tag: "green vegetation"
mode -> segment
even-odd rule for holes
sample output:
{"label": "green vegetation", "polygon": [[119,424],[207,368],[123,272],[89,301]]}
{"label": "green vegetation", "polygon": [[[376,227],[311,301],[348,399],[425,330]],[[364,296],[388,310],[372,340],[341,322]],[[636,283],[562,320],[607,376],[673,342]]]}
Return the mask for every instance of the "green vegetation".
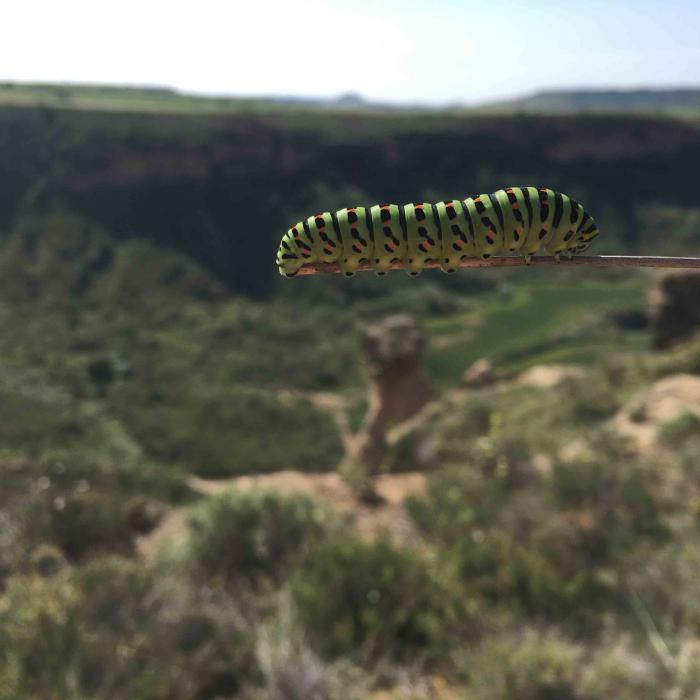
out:
{"label": "green vegetation", "polygon": [[459,632],[463,641],[474,631],[457,598],[450,598],[445,589],[446,582],[436,578],[422,556],[408,549],[399,550],[383,539],[369,545],[347,535],[329,539],[313,550],[305,564],[291,580],[291,590],[299,611],[300,619],[321,652],[330,656],[346,655],[369,663],[387,657],[408,660],[417,656],[434,655],[438,657],[448,649],[447,642]]}
{"label": "green vegetation", "polygon": [[480,108],[480,110],[501,113],[549,114],[616,113],[658,115],[662,114],[680,117],[697,117],[700,112],[700,89],[630,89],[606,90],[586,89],[574,91],[545,91],[520,99],[493,103]]}
{"label": "green vegetation", "polygon": [[214,608],[202,591],[135,563],[106,557],[89,564],[74,574],[48,579],[29,578],[12,580],[0,604],[0,697],[24,700],[31,698],[174,698],[178,699],[234,696],[247,679],[255,678],[254,655],[254,634],[233,602]]}
{"label": "green vegetation", "polygon": [[[310,212],[362,201],[432,199],[493,189],[507,182],[546,182],[584,200],[601,224],[600,252],[697,253],[696,167],[700,154],[697,128],[690,123],[647,117],[468,117],[463,114],[346,112],[285,105],[262,112],[248,104],[203,104],[164,92],[0,86],[0,119],[0,700],[277,698],[452,698],[510,700],[690,700],[700,693],[699,425],[695,406],[658,425],[627,402],[662,376],[700,372],[699,340],[652,354],[643,309],[653,277],[639,273],[563,269],[429,273],[414,281],[402,274],[282,281],[272,266],[276,239],[289,223]],[[393,311],[413,313],[427,335],[427,373],[442,393],[422,422],[390,446],[393,484],[408,483],[405,472],[430,463],[427,489],[412,496],[403,510],[396,502],[343,504],[330,473],[341,462],[345,426],[360,427],[368,404],[358,328]],[[306,496],[250,486],[248,477],[285,470],[305,473]],[[461,373],[480,357],[490,360],[500,381],[477,389],[461,388]],[[540,383],[519,375],[535,365],[568,364]],[[619,431],[615,416],[623,409],[649,445]]]}
{"label": "green vegetation", "polygon": [[259,583],[265,580],[278,581],[302,562],[310,547],[319,541],[332,526],[330,515],[322,510],[306,497],[298,496],[282,497],[273,492],[254,492],[250,494],[239,494],[231,490],[198,505],[191,517],[192,534],[187,559],[193,569],[201,573],[202,579],[210,581],[217,578],[228,584],[243,581]]}
{"label": "green vegetation", "polygon": [[530,273],[525,269],[518,278],[511,278],[502,293],[495,298],[477,297],[468,313],[426,319],[426,329],[434,341],[428,354],[428,367],[437,381],[449,385],[475,360],[486,357],[507,369],[520,370],[536,364],[555,363],[597,364],[615,352],[640,350],[649,343],[645,331],[620,333],[613,319],[613,312],[639,307],[646,279],[632,275],[621,284],[616,275],[595,277],[573,283],[573,275],[562,275],[559,284],[544,279],[539,275],[523,284],[523,276]]}

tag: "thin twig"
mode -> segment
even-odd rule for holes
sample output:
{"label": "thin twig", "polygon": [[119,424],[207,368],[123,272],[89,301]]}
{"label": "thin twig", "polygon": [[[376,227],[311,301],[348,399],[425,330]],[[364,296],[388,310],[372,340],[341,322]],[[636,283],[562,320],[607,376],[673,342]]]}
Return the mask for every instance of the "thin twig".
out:
{"label": "thin twig", "polygon": [[[700,258],[696,257],[631,256],[575,256],[570,259],[562,258],[559,263],[552,256],[536,256],[531,258],[530,266],[546,266],[557,265],[561,267],[578,266],[606,267],[655,268],[669,268],[700,269]],[[527,266],[524,257],[496,257],[484,260],[480,258],[469,258],[464,260],[459,264],[459,268],[512,267]],[[299,270],[298,275],[312,275],[343,272],[337,263],[314,263],[305,265]],[[370,263],[362,263],[357,271],[362,272],[370,271],[374,269]],[[424,268],[428,269],[441,267],[438,262],[425,263]],[[403,263],[393,263],[390,269],[395,270],[405,269]]]}

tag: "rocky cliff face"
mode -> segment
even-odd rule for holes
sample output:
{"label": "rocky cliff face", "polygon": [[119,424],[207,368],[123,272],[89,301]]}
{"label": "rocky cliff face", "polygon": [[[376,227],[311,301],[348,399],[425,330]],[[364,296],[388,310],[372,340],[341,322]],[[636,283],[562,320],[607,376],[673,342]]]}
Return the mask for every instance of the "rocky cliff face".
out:
{"label": "rocky cliff face", "polygon": [[468,196],[512,184],[547,184],[585,200],[607,234],[600,244],[628,250],[637,240],[633,210],[654,201],[696,207],[696,165],[700,158],[700,139],[695,126],[677,121],[619,117],[471,117],[432,115],[398,117],[310,113],[299,116],[202,116],[93,113],[67,110],[2,108],[0,118],[0,239],[28,212],[67,210],[120,239],[140,237],[185,253],[212,271],[234,291],[263,296],[279,284],[273,260],[280,235],[290,224],[319,209],[333,209],[352,204]]}

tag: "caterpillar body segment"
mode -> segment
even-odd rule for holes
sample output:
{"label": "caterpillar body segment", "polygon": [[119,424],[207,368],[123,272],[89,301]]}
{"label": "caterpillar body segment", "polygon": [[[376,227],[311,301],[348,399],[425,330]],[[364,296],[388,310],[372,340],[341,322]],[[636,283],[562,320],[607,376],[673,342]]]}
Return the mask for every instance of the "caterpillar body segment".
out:
{"label": "caterpillar body segment", "polygon": [[352,274],[359,268],[360,264],[369,260],[373,252],[374,246],[368,225],[365,216],[366,211],[364,207],[354,207],[340,210],[332,215],[339,231],[342,246],[341,255],[338,260],[341,268],[346,274]]}
{"label": "caterpillar body segment", "polygon": [[441,268],[448,273],[454,272],[462,260],[471,257],[475,257],[475,241],[474,228],[464,202],[456,200],[441,202],[435,205],[442,234],[442,251]]}
{"label": "caterpillar body segment", "polygon": [[516,194],[511,187],[509,191],[500,190],[494,194],[503,214],[503,245],[504,251],[511,253],[517,253],[523,245],[525,228],[522,216],[522,209],[524,206],[521,193]]}
{"label": "caterpillar body segment", "polygon": [[541,249],[559,259],[561,254],[569,256],[586,251],[599,232],[593,219],[578,202],[561,193],[546,188],[510,187],[491,194],[483,194],[463,200],[450,200],[433,204],[424,202],[404,205],[384,204],[367,207],[353,207],[316,214],[290,228],[283,237],[277,253],[277,264],[283,276],[293,277],[303,265],[316,262],[337,263],[346,276],[352,276],[359,267],[368,262],[380,276],[399,262],[411,276],[419,274],[427,263],[438,262],[443,272],[454,272],[464,259],[478,257],[487,259],[496,255],[523,255],[527,260]]}
{"label": "caterpillar body segment", "polygon": [[336,262],[341,245],[341,241],[334,229],[333,218],[329,212],[315,214],[307,219],[307,225],[316,242],[316,248],[318,259],[323,262]]}
{"label": "caterpillar body segment", "polygon": [[372,259],[375,271],[379,274],[384,274],[393,264],[406,259],[407,243],[405,233],[401,226],[399,213],[400,207],[392,204],[383,204],[372,207],[371,212],[371,219],[375,242],[373,251],[374,255]]}

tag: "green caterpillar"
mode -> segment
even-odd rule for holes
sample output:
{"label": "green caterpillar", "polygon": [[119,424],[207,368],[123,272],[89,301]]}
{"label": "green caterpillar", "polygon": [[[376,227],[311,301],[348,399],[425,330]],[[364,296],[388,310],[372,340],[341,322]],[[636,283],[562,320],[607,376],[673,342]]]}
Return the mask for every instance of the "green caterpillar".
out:
{"label": "green caterpillar", "polygon": [[426,263],[438,260],[443,271],[453,273],[463,259],[478,257],[486,259],[498,254],[516,253],[525,256],[528,263],[533,254],[543,249],[556,257],[584,252],[599,232],[593,219],[580,204],[566,195],[544,188],[514,187],[464,200],[445,201],[436,204],[422,203],[400,206],[392,204],[348,208],[333,212],[319,213],[293,226],[283,237],[277,253],[277,264],[282,276],[293,277],[303,265],[316,262],[337,263],[346,276],[352,276],[361,264],[369,262],[378,275],[382,275],[396,263],[401,263],[412,277],[419,274]]}

